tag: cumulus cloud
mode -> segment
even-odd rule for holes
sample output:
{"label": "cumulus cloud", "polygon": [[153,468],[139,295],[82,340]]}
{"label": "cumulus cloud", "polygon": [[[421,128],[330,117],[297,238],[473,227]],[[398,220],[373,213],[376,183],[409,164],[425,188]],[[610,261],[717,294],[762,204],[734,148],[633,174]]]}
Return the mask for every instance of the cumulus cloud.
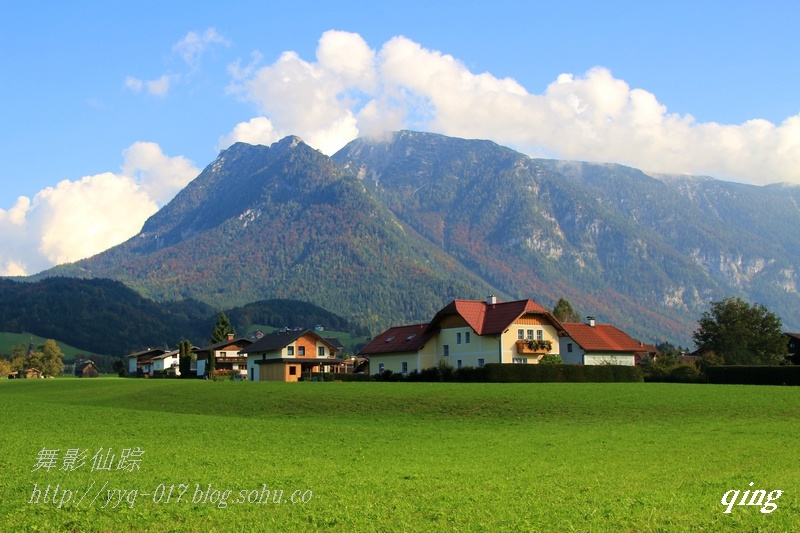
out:
{"label": "cumulus cloud", "polygon": [[330,31],[321,35],[314,62],[305,61],[293,52],[284,52],[273,64],[258,68],[259,55],[245,68],[238,62],[228,68],[233,80],[229,90],[256,104],[262,115],[257,124],[241,123],[224,139],[236,139],[238,133],[269,123],[270,132],[285,132],[298,135],[328,155],[358,136],[405,128],[418,129],[462,137],[491,139],[534,156],[621,163],[656,172],[702,174],[760,184],[783,181],[800,184],[800,115],[789,117],[779,125],[760,119],[738,124],[698,123],[692,116],[670,113],[654,94],[615,78],[607,68],[598,67],[580,75],[566,73],[559,76],[540,94],[531,93],[511,78],[498,78],[488,73],[473,73],[455,57],[426,48],[404,37],[394,37],[376,51],[355,33]]}
{"label": "cumulus cloud", "polygon": [[287,135],[276,130],[271,121],[265,117],[255,117],[249,121],[240,123],[236,126],[232,132],[220,139],[219,146],[219,150],[224,149],[229,147],[236,142],[243,142],[256,145],[257,144],[269,146]]}
{"label": "cumulus cloud", "polygon": [[136,142],[123,152],[124,160],[122,167],[122,174],[130,178],[141,187],[146,195],[160,206],[167,202],[195,177],[199,174],[200,170],[189,160],[182,156],[170,157],[164,154],[158,144],[150,142]]}
{"label": "cumulus cloud", "polygon": [[32,200],[21,196],[8,211],[0,209],[0,234],[2,238],[0,249],[0,275],[22,275],[35,273],[55,265],[88,257],[123,242],[137,233],[147,218],[200,172],[189,161],[181,157],[169,158],[153,143],[136,143],[124,152],[124,163],[122,173],[117,174],[109,172],[85,177],[75,181],[65,180],[36,194]]}

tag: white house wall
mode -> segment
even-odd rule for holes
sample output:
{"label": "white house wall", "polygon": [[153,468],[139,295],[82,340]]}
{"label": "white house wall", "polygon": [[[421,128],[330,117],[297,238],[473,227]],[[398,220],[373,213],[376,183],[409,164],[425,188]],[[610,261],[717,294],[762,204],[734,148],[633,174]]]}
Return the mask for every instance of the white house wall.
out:
{"label": "white house wall", "polygon": [[[584,364],[584,356],[585,352],[571,337],[562,337],[559,342],[560,346],[560,354],[562,359],[565,364]],[[570,349],[570,344],[571,346],[571,352]]]}
{"label": "white house wall", "polygon": [[584,355],[584,365],[601,365],[605,364],[610,365],[635,366],[635,358],[634,354],[605,353],[607,354],[596,354]]}

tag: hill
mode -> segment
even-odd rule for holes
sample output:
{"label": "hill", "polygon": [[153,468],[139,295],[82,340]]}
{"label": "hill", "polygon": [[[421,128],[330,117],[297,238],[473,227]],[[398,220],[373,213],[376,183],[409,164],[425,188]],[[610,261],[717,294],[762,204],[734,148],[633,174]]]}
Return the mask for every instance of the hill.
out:
{"label": "hill", "polygon": [[[180,341],[187,339],[199,346],[206,345],[219,312],[210,306],[197,301],[155,302],[145,298],[120,282],[107,279],[77,279],[55,277],[29,283],[0,279],[0,332],[7,332],[8,339],[29,338],[22,332],[31,333],[46,339],[51,338],[75,347],[76,352],[120,356],[147,348],[163,346],[175,349]],[[353,332],[362,337],[353,339],[363,343],[366,332],[339,316],[308,303],[288,300],[268,300],[225,311],[233,326],[243,334],[251,324],[262,324],[273,327],[313,327],[320,324],[327,330]]]}

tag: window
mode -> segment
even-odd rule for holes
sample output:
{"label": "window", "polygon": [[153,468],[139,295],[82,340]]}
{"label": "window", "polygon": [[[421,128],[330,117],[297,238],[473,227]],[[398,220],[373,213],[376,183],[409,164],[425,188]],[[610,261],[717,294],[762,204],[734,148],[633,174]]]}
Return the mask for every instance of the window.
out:
{"label": "window", "polygon": [[401,362],[401,371],[403,374],[407,374],[408,372],[408,364],[406,361],[402,361],[404,362]]}
{"label": "window", "polygon": [[227,356],[226,353],[227,352],[220,352],[219,355],[221,357],[225,357]]}
{"label": "window", "polygon": [[297,372],[297,367],[294,365],[290,365],[289,368],[289,375],[291,376],[295,376]]}
{"label": "window", "polygon": [[520,358],[516,357],[514,358],[513,359],[513,363],[516,364],[527,364],[527,358]]}
{"label": "window", "polygon": [[465,333],[465,343],[470,343],[470,332],[468,331],[466,332]]}
{"label": "window", "polygon": [[534,330],[530,329],[528,330],[527,331],[527,340],[533,340],[534,338]]}
{"label": "window", "polygon": [[461,332],[457,332],[456,335],[456,340],[457,344],[461,344],[462,340],[462,334]]}
{"label": "window", "polygon": [[287,349],[287,355],[290,356],[294,356],[294,346],[288,346]]}
{"label": "window", "polygon": [[522,329],[518,329],[518,340],[524,340],[524,330]]}
{"label": "window", "polygon": [[443,345],[443,355],[445,356],[449,356],[449,345]]}
{"label": "window", "polygon": [[485,365],[485,359],[483,358],[479,358],[478,361],[478,367],[484,367]]}
{"label": "window", "polygon": [[543,330],[536,330],[536,336],[537,340],[543,340]]}
{"label": "window", "polygon": [[457,360],[457,369],[461,369],[462,367],[462,360]]}
{"label": "window", "polygon": [[573,345],[572,343],[568,343],[567,346],[567,352],[572,353],[573,349]]}
{"label": "window", "polygon": [[384,367],[385,367],[384,363],[379,363],[378,366],[378,373],[383,373],[384,371]]}
{"label": "window", "polygon": [[323,346],[319,346],[318,349],[318,356],[323,357],[325,356],[325,347]]}
{"label": "window", "polygon": [[298,349],[298,355],[301,356],[305,356],[305,346],[299,346]]}

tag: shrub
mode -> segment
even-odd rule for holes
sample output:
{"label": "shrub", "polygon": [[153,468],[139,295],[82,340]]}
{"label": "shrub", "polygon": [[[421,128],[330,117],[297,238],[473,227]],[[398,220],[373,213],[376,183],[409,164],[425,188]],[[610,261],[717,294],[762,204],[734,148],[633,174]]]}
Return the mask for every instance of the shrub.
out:
{"label": "shrub", "polygon": [[564,364],[562,357],[558,354],[547,354],[542,357],[539,363],[545,365],[559,365]]}

